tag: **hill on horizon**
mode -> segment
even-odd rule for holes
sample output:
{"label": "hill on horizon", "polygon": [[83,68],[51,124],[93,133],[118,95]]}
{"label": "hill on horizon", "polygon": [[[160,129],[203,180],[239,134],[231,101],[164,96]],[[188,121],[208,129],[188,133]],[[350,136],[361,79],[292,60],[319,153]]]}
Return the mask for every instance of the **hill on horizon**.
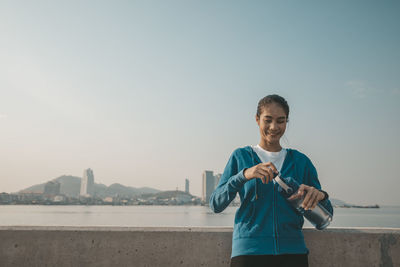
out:
{"label": "hill on horizon", "polygon": [[184,196],[189,197],[197,197],[193,195],[184,191],[174,190],[170,190],[168,191],[162,191],[155,193],[151,193],[143,194],[141,197],[145,198],[154,197],[158,199],[166,199],[175,197],[180,197]]}
{"label": "hill on horizon", "polygon": [[[103,184],[94,183],[94,195],[102,198],[107,197],[121,196],[126,197],[136,197],[145,194],[151,194],[160,192],[161,190],[156,189],[148,187],[135,188],[116,183],[107,186]],[[81,177],[64,175],[49,181],[55,181],[60,183],[60,193],[72,197],[78,197],[80,193]],[[17,192],[19,193],[43,193],[46,182],[45,183],[34,185]]]}

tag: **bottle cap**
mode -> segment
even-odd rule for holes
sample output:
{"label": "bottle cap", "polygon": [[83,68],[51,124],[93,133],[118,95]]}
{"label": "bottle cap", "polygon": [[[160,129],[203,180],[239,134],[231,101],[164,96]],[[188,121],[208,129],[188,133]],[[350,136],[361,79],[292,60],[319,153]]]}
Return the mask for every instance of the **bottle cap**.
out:
{"label": "bottle cap", "polygon": [[279,176],[278,174],[274,179],[281,187],[283,189],[287,192],[285,193],[291,194],[293,193],[293,189],[286,184]]}

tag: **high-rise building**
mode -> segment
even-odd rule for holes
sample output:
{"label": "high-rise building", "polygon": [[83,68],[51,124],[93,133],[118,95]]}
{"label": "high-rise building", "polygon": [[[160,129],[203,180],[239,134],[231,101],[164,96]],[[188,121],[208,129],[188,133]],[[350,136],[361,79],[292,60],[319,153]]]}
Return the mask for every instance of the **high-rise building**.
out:
{"label": "high-rise building", "polygon": [[206,203],[207,204],[209,203],[210,197],[215,188],[215,179],[213,173],[213,171],[207,171],[207,170],[203,172],[202,183],[202,201]]}
{"label": "high-rise building", "polygon": [[221,176],[220,172],[218,175],[217,173],[214,177],[214,180],[215,184],[214,189],[214,191],[216,187],[217,187],[221,177]]}
{"label": "high-rise building", "polygon": [[56,181],[50,181],[46,183],[44,189],[44,194],[47,195],[53,195],[53,196],[61,194],[60,193],[60,183]]}
{"label": "high-rise building", "polygon": [[89,168],[84,171],[82,181],[81,179],[81,184],[80,195],[83,196],[87,197],[89,196],[93,196],[94,190],[94,178],[93,171]]}
{"label": "high-rise building", "polygon": [[189,193],[189,180],[187,179],[185,179],[185,192],[188,193]]}

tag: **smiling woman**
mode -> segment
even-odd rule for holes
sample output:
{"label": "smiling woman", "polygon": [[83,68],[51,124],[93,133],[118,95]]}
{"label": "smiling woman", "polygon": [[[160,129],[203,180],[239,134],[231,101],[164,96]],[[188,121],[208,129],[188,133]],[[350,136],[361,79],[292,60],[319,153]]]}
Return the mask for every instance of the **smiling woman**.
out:
{"label": "smiling woman", "polygon": [[260,130],[260,134],[261,138],[260,142],[260,146],[266,148],[268,147],[268,150],[272,152],[280,151],[282,148],[279,141],[285,132],[288,120],[289,114],[289,107],[285,99],[277,95],[270,95],[260,100],[257,109],[256,120]]}
{"label": "smiling woman", "polygon": [[300,184],[299,192],[294,198],[305,197],[302,206],[305,210],[312,210],[319,203],[332,213],[334,213],[326,192],[321,190],[316,170],[311,161],[307,156],[296,150],[288,148],[282,148],[280,141],[285,132],[289,114],[289,106],[283,97],[276,95],[269,95],[259,101],[256,116],[256,121],[259,127],[260,141],[258,145],[245,147],[236,149],[231,156],[217,186],[210,199],[210,208],[217,213],[223,211],[235,197],[239,193],[241,204],[235,215],[231,260],[231,266],[246,266],[257,267],[276,266],[274,267],[297,266],[302,267],[308,266],[308,252],[301,229],[304,223],[302,215],[296,212],[278,191],[278,186],[273,179],[278,172],[282,178],[291,177]]}

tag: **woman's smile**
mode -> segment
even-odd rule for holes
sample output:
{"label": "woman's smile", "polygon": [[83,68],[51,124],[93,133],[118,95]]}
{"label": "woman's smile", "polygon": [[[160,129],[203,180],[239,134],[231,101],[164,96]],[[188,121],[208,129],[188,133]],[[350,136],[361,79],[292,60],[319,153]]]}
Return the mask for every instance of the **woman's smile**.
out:
{"label": "woman's smile", "polygon": [[274,136],[272,137],[279,136],[279,133],[281,132],[267,132],[267,135]]}

